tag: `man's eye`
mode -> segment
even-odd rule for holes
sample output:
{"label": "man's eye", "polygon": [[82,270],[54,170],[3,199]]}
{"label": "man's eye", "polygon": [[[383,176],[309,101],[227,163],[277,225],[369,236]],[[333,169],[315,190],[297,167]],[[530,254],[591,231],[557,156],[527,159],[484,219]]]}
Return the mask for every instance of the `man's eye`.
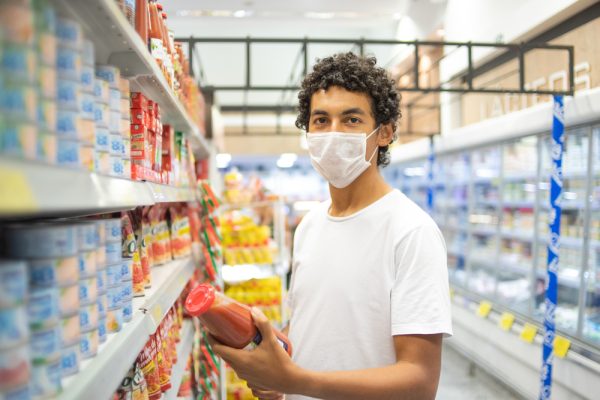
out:
{"label": "man's eye", "polygon": [[326,123],[326,118],[322,117],[315,119],[314,122],[316,124],[322,124]]}
{"label": "man's eye", "polygon": [[353,124],[357,124],[361,122],[359,118],[354,117],[350,117],[349,120],[349,122]]}

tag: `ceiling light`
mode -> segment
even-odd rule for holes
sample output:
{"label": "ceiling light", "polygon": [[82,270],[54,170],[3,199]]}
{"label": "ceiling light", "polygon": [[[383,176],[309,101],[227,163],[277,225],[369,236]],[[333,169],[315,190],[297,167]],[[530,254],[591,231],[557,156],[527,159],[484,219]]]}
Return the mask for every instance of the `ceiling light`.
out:
{"label": "ceiling light", "polygon": [[231,154],[225,153],[221,153],[216,155],[217,167],[220,169],[224,169],[228,167],[230,162],[232,158]]}
{"label": "ceiling light", "polygon": [[334,18],[335,14],[332,12],[307,12],[303,15],[307,18],[316,19],[330,19]]}
{"label": "ceiling light", "polygon": [[252,15],[252,11],[242,10],[237,10],[233,12],[233,17],[237,18],[241,18],[248,17]]}

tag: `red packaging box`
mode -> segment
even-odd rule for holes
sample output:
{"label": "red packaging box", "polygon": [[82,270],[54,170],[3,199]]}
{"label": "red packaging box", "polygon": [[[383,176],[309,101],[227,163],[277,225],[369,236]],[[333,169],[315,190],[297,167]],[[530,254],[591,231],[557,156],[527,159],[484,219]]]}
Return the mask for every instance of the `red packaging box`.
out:
{"label": "red packaging box", "polygon": [[130,102],[131,108],[147,109],[148,100],[142,93],[138,92],[131,92],[130,98]]}
{"label": "red packaging box", "polygon": [[150,131],[143,125],[131,125],[131,141],[147,141],[150,136]]}
{"label": "red packaging box", "polygon": [[141,108],[131,108],[130,113],[130,121],[131,125],[141,125],[148,126],[146,123],[146,112]]}

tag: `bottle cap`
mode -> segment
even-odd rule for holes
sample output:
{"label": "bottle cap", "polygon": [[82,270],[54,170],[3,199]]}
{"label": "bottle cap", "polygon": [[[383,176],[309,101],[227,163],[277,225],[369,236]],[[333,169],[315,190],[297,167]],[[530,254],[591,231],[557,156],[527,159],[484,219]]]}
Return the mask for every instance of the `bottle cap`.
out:
{"label": "bottle cap", "polygon": [[190,292],[186,299],[185,304],[185,308],[188,313],[193,316],[198,316],[204,313],[209,310],[212,306],[214,302],[215,298],[215,289],[211,285],[205,284],[200,284]]}

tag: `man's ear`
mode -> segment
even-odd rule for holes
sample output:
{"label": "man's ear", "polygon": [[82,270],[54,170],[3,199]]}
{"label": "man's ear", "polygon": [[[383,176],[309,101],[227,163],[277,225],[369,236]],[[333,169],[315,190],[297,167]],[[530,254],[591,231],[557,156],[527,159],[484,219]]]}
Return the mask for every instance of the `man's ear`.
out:
{"label": "man's ear", "polygon": [[381,147],[388,146],[393,140],[393,136],[394,134],[393,125],[390,123],[386,124],[382,124],[380,130],[379,129],[378,142],[378,146]]}

